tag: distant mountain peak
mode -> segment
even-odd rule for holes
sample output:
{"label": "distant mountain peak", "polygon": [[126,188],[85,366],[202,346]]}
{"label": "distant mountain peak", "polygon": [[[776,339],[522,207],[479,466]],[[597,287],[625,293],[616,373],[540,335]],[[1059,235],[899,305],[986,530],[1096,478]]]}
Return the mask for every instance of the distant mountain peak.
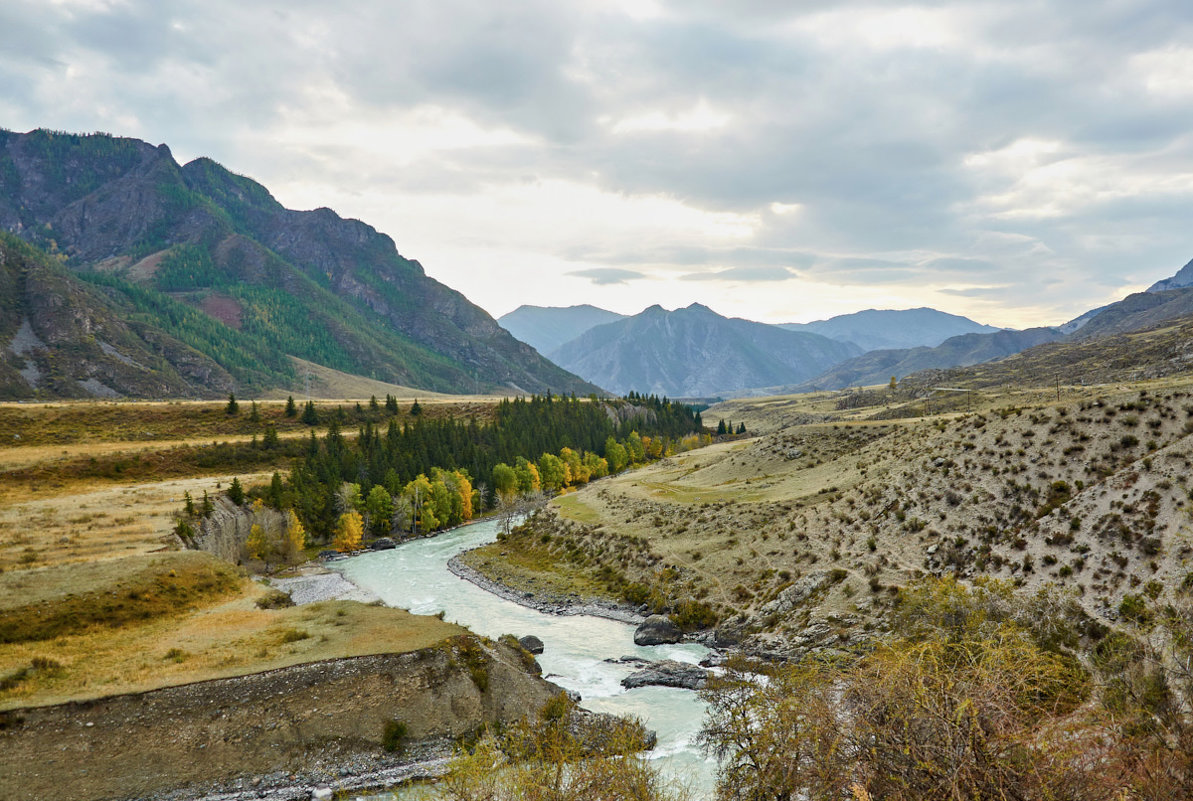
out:
{"label": "distant mountain peak", "polygon": [[803,324],[788,324],[780,326],[789,330],[818,333],[836,340],[855,343],[864,351],[899,349],[925,346],[934,347],[954,336],[972,333],[993,333],[1002,329],[978,323],[968,318],[925,307],[910,309],[870,309]]}
{"label": "distant mountain peak", "polygon": [[535,348],[540,354],[549,355],[564,344],[596,326],[622,319],[622,315],[588,304],[582,304],[564,307],[547,307],[524,304],[513,311],[499,318],[497,322],[517,339]]}
{"label": "distant mountain peak", "polygon": [[1178,271],[1175,275],[1157,282],[1148,288],[1147,292],[1158,292],[1165,291],[1193,286],[1193,260],[1191,260]]}
{"label": "distant mountain peak", "polygon": [[618,394],[632,391],[677,397],[701,397],[792,383],[808,378],[861,351],[856,346],[811,333],[786,331],[778,327],[736,318],[727,318],[698,303],[669,312],[656,304],[631,317],[594,327],[558,349],[551,356],[558,364]]}

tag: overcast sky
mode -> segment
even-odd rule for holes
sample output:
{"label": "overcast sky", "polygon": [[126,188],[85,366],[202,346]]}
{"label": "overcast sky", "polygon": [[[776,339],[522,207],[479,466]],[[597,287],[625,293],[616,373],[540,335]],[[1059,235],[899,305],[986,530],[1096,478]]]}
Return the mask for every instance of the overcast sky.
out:
{"label": "overcast sky", "polygon": [[497,316],[521,304],[564,305],[586,302],[629,314],[655,302],[672,309],[698,300],[725,314],[772,322],[811,320],[866,308],[935,307],[1001,326],[1055,324],[1173,273],[1193,256],[1193,2],[1133,0],[1006,0],[919,3],[741,0],[612,1],[412,0],[405,2],[5,0],[0,4],[0,127],[110,132],[168,144],[181,162],[204,154],[263,183],[289,208],[329,207],[390,233],[402,253]]}

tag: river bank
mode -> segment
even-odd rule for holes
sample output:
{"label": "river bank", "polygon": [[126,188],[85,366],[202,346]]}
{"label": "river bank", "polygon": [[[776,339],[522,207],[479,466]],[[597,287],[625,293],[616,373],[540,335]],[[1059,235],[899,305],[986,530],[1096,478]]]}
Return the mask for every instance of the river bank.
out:
{"label": "river bank", "polygon": [[646,617],[630,605],[591,599],[583,599],[573,595],[566,595],[520,588],[510,582],[491,578],[461,561],[463,554],[452,557],[447,563],[447,569],[454,575],[496,596],[524,607],[547,614],[560,615],[586,615],[638,626]]}

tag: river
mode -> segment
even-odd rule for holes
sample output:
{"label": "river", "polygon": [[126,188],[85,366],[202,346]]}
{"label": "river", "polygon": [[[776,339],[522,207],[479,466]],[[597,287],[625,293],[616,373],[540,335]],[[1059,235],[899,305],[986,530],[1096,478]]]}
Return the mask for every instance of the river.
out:
{"label": "river", "polygon": [[633,626],[592,616],[559,616],[542,613],[500,598],[450,573],[446,564],[455,555],[496,539],[497,521],[482,521],[431,538],[404,543],[392,550],[363,554],[334,564],[347,579],[380,597],[389,605],[420,614],[444,613],[444,618],[492,639],[504,634],[537,635],[545,644],[545,652],[537,658],[547,679],[582,695],[582,706],[594,711],[636,716],[658,734],[658,744],[650,756],[665,774],[690,786],[694,799],[711,798],[716,763],[704,757],[693,744],[704,716],[704,706],[694,692],[670,688],[650,687],[626,691],[619,683],[633,668],[603,661],[625,655],[697,663],[708,651],[695,643],[644,647],[633,644]]}

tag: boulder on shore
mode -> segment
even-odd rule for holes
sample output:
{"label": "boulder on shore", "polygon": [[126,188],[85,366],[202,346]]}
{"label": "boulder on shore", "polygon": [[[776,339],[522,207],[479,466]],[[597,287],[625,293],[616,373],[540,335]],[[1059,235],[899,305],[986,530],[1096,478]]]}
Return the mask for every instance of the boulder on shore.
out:
{"label": "boulder on shore", "polygon": [[706,685],[709,673],[699,666],[668,660],[661,660],[631,674],[621,681],[622,686],[631,689],[648,686],[663,686],[694,690],[702,689]]}
{"label": "boulder on shore", "polygon": [[682,638],[682,633],[667,616],[660,615],[652,615],[636,628],[633,639],[636,645],[643,646],[678,643]]}
{"label": "boulder on shore", "polygon": [[538,655],[544,653],[544,644],[542,640],[536,636],[532,635],[527,635],[520,638],[518,641],[521,647],[532,654]]}

